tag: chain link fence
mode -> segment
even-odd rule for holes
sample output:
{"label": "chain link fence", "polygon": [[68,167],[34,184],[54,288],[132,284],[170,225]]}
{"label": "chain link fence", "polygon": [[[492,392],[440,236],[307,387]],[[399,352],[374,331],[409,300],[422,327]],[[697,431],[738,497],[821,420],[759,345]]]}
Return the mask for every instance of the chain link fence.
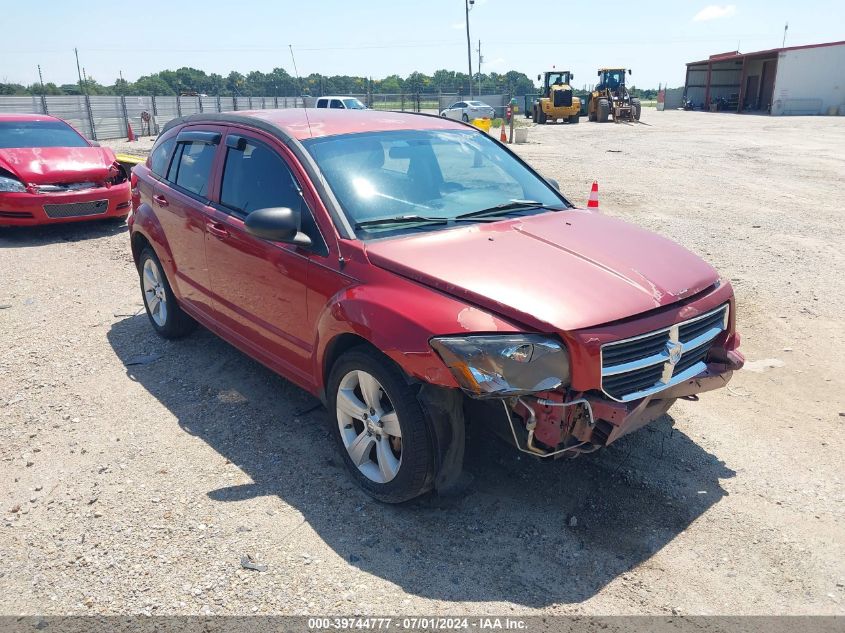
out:
{"label": "chain link fence", "polygon": [[[136,135],[155,135],[173,118],[204,112],[227,112],[245,110],[315,107],[317,97],[221,96],[99,96],[74,95],[52,96],[2,96],[0,98],[0,113],[24,113],[47,114],[64,119],[88,138],[95,140],[126,138],[130,124]],[[459,94],[427,93],[408,93],[404,94],[358,94],[341,96],[355,97],[372,109],[431,113],[436,114],[452,104],[470,98]],[[497,116],[503,116],[510,96],[500,94],[471,97],[494,107]]]}

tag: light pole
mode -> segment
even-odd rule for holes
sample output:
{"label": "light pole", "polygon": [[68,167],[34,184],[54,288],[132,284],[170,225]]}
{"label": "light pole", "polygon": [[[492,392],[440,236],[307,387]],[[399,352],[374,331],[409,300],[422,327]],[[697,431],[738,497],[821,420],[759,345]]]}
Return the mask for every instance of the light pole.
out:
{"label": "light pole", "polygon": [[472,98],[472,68],[471,57],[472,59],[471,45],[469,21],[469,13],[475,2],[475,0],[465,0],[466,29],[467,39],[468,71],[469,69],[469,97]]}

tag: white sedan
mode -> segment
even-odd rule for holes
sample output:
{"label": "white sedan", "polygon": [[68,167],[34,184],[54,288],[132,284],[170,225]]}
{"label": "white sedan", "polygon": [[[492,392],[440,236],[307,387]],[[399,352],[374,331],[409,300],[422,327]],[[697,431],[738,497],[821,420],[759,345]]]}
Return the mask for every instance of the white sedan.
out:
{"label": "white sedan", "polygon": [[477,118],[493,118],[495,114],[494,107],[479,101],[461,101],[453,104],[441,111],[440,116],[448,118],[468,122]]}

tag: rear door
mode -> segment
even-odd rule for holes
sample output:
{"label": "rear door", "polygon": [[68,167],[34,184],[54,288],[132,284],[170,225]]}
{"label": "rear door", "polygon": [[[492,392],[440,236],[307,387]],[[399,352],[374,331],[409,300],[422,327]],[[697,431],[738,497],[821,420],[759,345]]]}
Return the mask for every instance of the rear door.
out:
{"label": "rear door", "polygon": [[164,181],[157,183],[152,205],[160,221],[171,252],[175,274],[171,281],[175,284],[177,295],[188,307],[210,315],[213,309],[210,292],[210,280],[206,262],[205,237],[208,214],[213,210],[208,205],[213,172],[223,131],[219,126],[200,125],[183,128],[177,136],[174,149]]}
{"label": "rear door", "polygon": [[[295,162],[289,151],[270,137],[258,132],[230,128],[224,144],[215,211],[207,226],[206,249],[216,312],[220,325],[228,330],[229,338],[272,367],[305,386],[313,384],[311,361],[315,329],[307,311],[307,284],[310,256],[316,251],[326,251],[324,243],[291,165]],[[313,248],[308,250],[288,244],[270,242],[247,233],[244,222],[250,212],[267,207],[298,208],[302,215],[302,230],[312,238]]]}

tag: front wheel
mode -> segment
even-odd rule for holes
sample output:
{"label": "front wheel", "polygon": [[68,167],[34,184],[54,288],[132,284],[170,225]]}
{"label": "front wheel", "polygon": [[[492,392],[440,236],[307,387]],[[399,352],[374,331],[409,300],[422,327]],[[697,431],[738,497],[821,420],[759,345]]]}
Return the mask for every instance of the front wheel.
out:
{"label": "front wheel", "polygon": [[145,247],[142,251],[139,258],[139,269],[141,289],[145,308],[150,321],[155,331],[164,338],[171,339],[179,338],[191,332],[196,326],[196,322],[182,310],[177,301],[157,256],[150,247]]}
{"label": "front wheel", "polygon": [[354,480],[366,493],[383,502],[400,503],[419,496],[430,489],[433,481],[434,457],[428,421],[412,387],[407,382],[397,367],[375,351],[365,348],[357,348],[346,353],[334,364],[328,382],[328,408],[333,418],[331,425],[344,461]]}
{"label": "front wheel", "polygon": [[462,120],[465,122],[469,122],[469,118],[467,114],[464,113],[462,116]]}
{"label": "front wheel", "polygon": [[634,120],[640,121],[641,111],[641,101],[638,99],[631,99],[632,107],[632,112]]}
{"label": "front wheel", "polygon": [[580,118],[579,114],[576,114],[569,117],[569,123],[571,124],[575,124],[579,123]]}

